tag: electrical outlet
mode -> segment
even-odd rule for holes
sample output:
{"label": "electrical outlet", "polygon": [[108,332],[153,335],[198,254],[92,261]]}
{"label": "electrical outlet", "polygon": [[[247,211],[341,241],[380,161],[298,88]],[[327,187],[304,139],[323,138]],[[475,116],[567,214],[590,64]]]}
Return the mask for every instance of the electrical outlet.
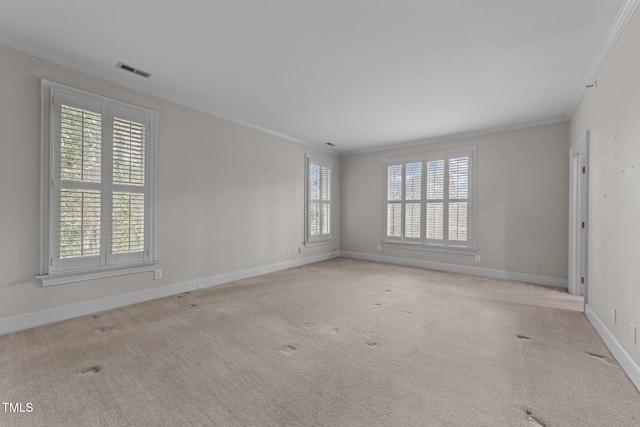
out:
{"label": "electrical outlet", "polygon": [[162,269],[155,269],[154,272],[154,280],[157,280],[162,279]]}
{"label": "electrical outlet", "polygon": [[476,263],[480,263],[481,262],[481,258],[480,255],[475,255],[474,260]]}
{"label": "electrical outlet", "polygon": [[377,251],[381,251],[381,245],[377,245]]}
{"label": "electrical outlet", "polygon": [[617,319],[616,310],[614,307],[611,312],[611,319],[613,324],[616,325],[617,325]]}
{"label": "electrical outlet", "polygon": [[637,344],[637,335],[636,326],[632,323],[630,324],[631,330],[631,341],[634,346],[638,345]]}
{"label": "electrical outlet", "polygon": [[291,254],[291,249],[289,249],[291,248],[287,249],[287,256],[290,256]]}

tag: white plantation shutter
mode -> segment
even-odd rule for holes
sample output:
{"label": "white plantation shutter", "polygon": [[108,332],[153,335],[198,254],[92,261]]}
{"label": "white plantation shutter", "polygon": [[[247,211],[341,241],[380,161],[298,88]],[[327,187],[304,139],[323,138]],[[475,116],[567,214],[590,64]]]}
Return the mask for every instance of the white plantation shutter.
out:
{"label": "white plantation shutter", "polygon": [[130,261],[144,261],[145,239],[145,206],[146,180],[146,127],[143,116],[133,120],[125,119],[116,113],[113,118],[113,163],[112,174],[113,178],[112,215],[110,242],[112,259],[119,262]]}
{"label": "white plantation shutter", "polygon": [[387,208],[387,239],[398,239],[401,237],[402,223],[402,205],[399,203],[388,203]]}
{"label": "white plantation shutter", "polygon": [[399,241],[402,236],[402,220],[403,166],[402,164],[387,165],[387,198],[386,235],[388,240],[394,240]]}
{"label": "white plantation shutter", "polygon": [[427,240],[433,240],[442,241],[444,237],[443,229],[444,219],[444,203],[440,202],[430,203],[426,204],[426,236]]}
{"label": "white plantation shutter", "polygon": [[152,180],[149,172],[150,146],[154,113],[49,82],[43,82],[43,125],[43,190],[43,228],[46,232],[42,253],[42,275],[38,277],[46,284],[63,283],[151,269],[152,264],[141,264],[153,258],[150,235],[152,219],[151,210]]}
{"label": "white plantation shutter", "polygon": [[145,186],[145,124],[122,119],[115,117],[113,121],[113,180],[114,184],[128,184],[140,186]]}
{"label": "white plantation shutter", "polygon": [[54,229],[55,255],[59,260],[96,256],[100,254],[101,191],[91,191],[96,188],[92,183],[101,183],[101,114],[62,104],[60,108],[59,147],[58,163],[56,168],[59,197],[57,197],[57,221]]}
{"label": "white plantation shutter", "polygon": [[422,163],[416,162],[414,163],[408,163],[404,166],[405,172],[405,204],[404,227],[404,238],[408,240],[411,239],[420,239],[422,231],[421,222],[421,213]]}
{"label": "white plantation shutter", "polygon": [[449,222],[448,239],[451,241],[458,241],[465,242],[467,239],[467,228],[468,220],[467,203],[449,203]]}
{"label": "white plantation shutter", "polygon": [[441,243],[444,238],[443,228],[444,222],[444,187],[445,163],[443,159],[426,161],[426,185],[427,189],[426,206],[426,240]]}
{"label": "white plantation shutter", "polygon": [[145,246],[144,234],[144,195],[132,193],[114,193],[113,198],[112,254],[116,254],[142,252]]}
{"label": "white plantation shutter", "polygon": [[331,215],[332,210],[331,205],[332,162],[310,156],[306,156],[306,198],[305,243],[327,242],[332,240],[331,223],[332,220]]}
{"label": "white plantation shutter", "polygon": [[468,186],[469,182],[469,156],[449,158],[449,208],[448,239],[453,242],[466,242],[468,238],[468,198],[469,190]]}
{"label": "white plantation shutter", "polygon": [[102,122],[101,105],[94,103],[74,103],[72,99],[60,96],[55,106],[56,125],[54,135],[54,146],[55,160],[52,184],[53,198],[52,234],[51,238],[53,245],[50,267],[56,270],[74,269],[95,267],[100,266],[102,221]]}
{"label": "white plantation shutter", "polygon": [[101,182],[101,163],[102,137],[101,114],[62,104],[60,108],[60,146],[59,165],[60,179],[64,181],[89,182]]}
{"label": "white plantation shutter", "polygon": [[386,183],[385,242],[392,244],[406,244],[410,247],[437,248],[456,250],[475,248],[474,231],[475,220],[473,205],[472,167],[476,148],[472,148],[425,154],[418,157],[389,159],[385,161]]}
{"label": "white plantation shutter", "polygon": [[56,234],[56,256],[62,259],[69,259],[81,257],[100,256],[100,221],[101,217],[100,200],[100,192],[62,189],[60,194],[59,228]]}

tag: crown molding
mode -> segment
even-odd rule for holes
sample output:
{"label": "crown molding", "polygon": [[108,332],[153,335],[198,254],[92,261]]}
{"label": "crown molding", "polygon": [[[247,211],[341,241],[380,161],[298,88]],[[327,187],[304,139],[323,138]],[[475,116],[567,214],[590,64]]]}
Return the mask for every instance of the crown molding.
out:
{"label": "crown molding", "polygon": [[16,42],[5,37],[0,34],[0,44],[6,47],[54,64],[94,77],[99,78],[106,81],[141,93],[145,95],[150,96],[182,106],[249,129],[252,129],[271,136],[301,145],[309,147],[327,153],[340,156],[340,153],[336,150],[319,143],[313,143],[285,135],[239,119],[219,113],[196,104],[140,86],[136,84],[126,80],[114,77],[106,73],[48,53],[38,49]]}
{"label": "crown molding", "polygon": [[509,131],[525,129],[540,126],[555,124],[565,122],[569,120],[571,116],[563,115],[540,121],[527,122],[508,126],[498,127],[463,133],[445,135],[437,137],[424,139],[402,143],[393,143],[369,149],[359,150],[347,152],[342,152],[341,156],[346,156],[376,152],[387,151],[417,146],[434,143],[457,140],[466,138],[477,137]]}
{"label": "crown molding", "polygon": [[614,22],[601,45],[597,54],[582,81],[569,108],[568,115],[571,118],[575,113],[587,91],[587,85],[591,84],[596,80],[597,76],[624,30],[639,4],[640,0],[627,0],[619,12]]}

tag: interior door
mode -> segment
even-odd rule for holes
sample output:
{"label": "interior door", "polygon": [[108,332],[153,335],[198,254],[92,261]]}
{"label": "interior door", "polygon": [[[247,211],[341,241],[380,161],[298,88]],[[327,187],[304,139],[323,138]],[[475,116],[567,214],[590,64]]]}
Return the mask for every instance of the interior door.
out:
{"label": "interior door", "polygon": [[587,299],[588,273],[588,231],[589,227],[588,218],[588,187],[589,167],[588,163],[589,155],[589,133],[587,130],[570,149],[570,194],[569,241],[568,291],[572,294],[585,296],[585,304]]}
{"label": "interior door", "polygon": [[578,243],[577,247],[578,251],[577,257],[578,261],[578,275],[579,279],[578,288],[578,294],[586,296],[586,292],[588,269],[588,178],[587,169],[588,157],[586,152],[579,153],[578,160],[578,221]]}

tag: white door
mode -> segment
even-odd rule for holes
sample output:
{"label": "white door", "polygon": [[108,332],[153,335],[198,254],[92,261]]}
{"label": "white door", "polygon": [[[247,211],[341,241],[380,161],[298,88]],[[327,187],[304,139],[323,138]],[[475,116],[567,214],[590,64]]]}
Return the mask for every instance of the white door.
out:
{"label": "white door", "polygon": [[586,153],[581,153],[578,159],[579,173],[578,184],[578,217],[579,221],[578,230],[578,277],[580,278],[578,282],[578,295],[586,295],[586,289],[588,269],[588,217],[588,200],[587,167],[588,159]]}
{"label": "white door", "polygon": [[569,256],[568,289],[571,294],[584,295],[586,304],[588,280],[588,177],[589,173],[588,158],[588,151],[589,133],[587,132],[571,147],[570,156],[570,212],[569,235]]}

